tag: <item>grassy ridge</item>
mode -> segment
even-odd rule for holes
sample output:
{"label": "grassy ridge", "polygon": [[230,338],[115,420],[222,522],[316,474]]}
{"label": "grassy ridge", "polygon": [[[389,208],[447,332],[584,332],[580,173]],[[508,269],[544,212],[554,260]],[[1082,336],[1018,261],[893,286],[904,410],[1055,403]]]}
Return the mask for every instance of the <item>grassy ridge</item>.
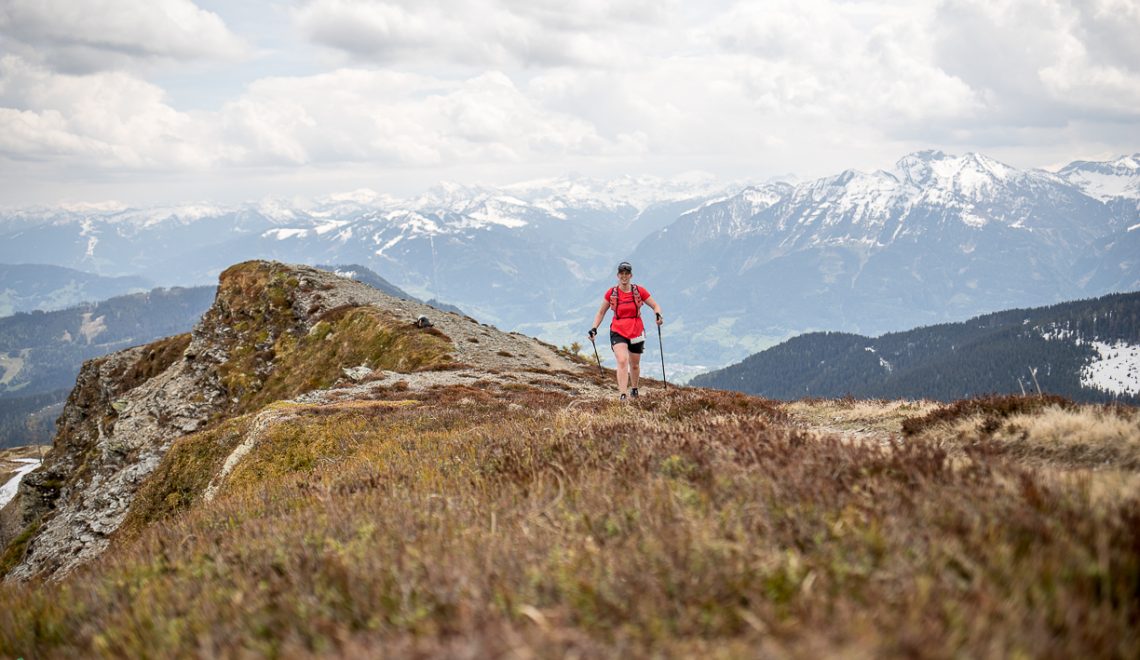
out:
{"label": "grassy ridge", "polygon": [[294,271],[285,265],[254,261],[232,266],[221,275],[217,305],[208,312],[204,322],[227,331],[214,338],[227,352],[227,359],[218,368],[219,380],[230,396],[238,401],[227,414],[251,412],[279,399],[285,399],[313,389],[327,387],[342,376],[342,369],[363,364],[370,368],[408,371],[441,367],[450,362],[451,343],[436,330],[421,331],[406,323],[401,323],[378,309],[364,306],[341,307],[324,312],[323,319],[309,329],[297,321],[307,311],[297,309],[299,294],[307,292]]}
{"label": "grassy ridge", "polygon": [[[201,499],[204,479],[178,484],[173,462],[157,471],[151,503],[177,492],[180,505],[153,511],[103,559],[60,583],[3,586],[0,592],[0,654],[29,656],[306,655],[314,653],[616,655],[843,655],[1135,657],[1140,647],[1140,503],[1136,496],[1094,499],[1085,479],[1059,479],[991,448],[992,440],[981,435],[948,451],[942,437],[924,436],[885,445],[809,435],[788,423],[780,407],[739,394],[677,390],[631,407],[603,402],[571,403],[565,396],[530,389],[461,386],[420,394],[393,388],[383,401],[285,407],[210,503]],[[237,438],[234,426],[209,437],[222,448],[199,459],[214,465]]]}

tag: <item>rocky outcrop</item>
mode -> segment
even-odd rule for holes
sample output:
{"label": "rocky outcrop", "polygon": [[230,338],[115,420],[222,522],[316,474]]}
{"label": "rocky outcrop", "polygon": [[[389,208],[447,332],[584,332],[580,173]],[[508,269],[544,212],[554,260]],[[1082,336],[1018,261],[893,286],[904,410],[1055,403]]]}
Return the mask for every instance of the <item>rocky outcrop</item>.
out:
{"label": "rocky outcrop", "polygon": [[[535,340],[502,332],[455,313],[443,313],[416,302],[394,298],[365,285],[313,268],[265,262],[249,262],[229,268],[221,277],[215,302],[190,334],[123,351],[85,363],[58,424],[57,435],[41,469],[25,477],[16,498],[0,514],[0,548],[8,547],[0,569],[8,568],[6,579],[61,576],[104,551],[123,522],[137,492],[178,438],[207,429],[233,416],[255,412],[272,401],[307,395],[310,401],[332,386],[339,389],[338,400],[363,393],[396,372],[416,371],[444,364],[447,370],[414,374],[409,378],[427,383],[451,379],[510,378],[510,371],[578,372],[582,366]],[[432,319],[431,328],[417,328],[413,322],[423,315]],[[598,387],[585,378],[574,384],[583,391]]]}
{"label": "rocky outcrop", "polygon": [[85,364],[58,423],[58,433],[41,469],[23,480],[15,504],[21,526],[40,525],[39,533],[26,548],[22,561],[8,573],[11,578],[25,578],[37,574],[64,573],[105,550],[109,535],[117,529],[139,484],[148,476],[176,437],[204,426],[211,415],[223,408],[224,395],[206,363],[184,360],[184,350],[195,343],[175,338],[119,352]]}

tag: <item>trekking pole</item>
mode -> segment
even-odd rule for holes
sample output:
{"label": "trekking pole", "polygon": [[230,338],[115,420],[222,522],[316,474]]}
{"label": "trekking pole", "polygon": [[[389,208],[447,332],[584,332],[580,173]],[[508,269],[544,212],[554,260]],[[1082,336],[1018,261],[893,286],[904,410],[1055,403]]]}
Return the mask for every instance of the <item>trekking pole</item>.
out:
{"label": "trekking pole", "polygon": [[595,353],[596,361],[599,369],[599,373],[604,373],[601,366],[600,362],[600,358],[597,351],[595,341],[593,336],[591,336],[590,339]]}
{"label": "trekking pole", "polygon": [[661,331],[661,327],[659,323],[657,326],[659,338],[659,348],[661,356],[664,389],[667,390],[667,382],[665,374],[665,369],[662,338]]}

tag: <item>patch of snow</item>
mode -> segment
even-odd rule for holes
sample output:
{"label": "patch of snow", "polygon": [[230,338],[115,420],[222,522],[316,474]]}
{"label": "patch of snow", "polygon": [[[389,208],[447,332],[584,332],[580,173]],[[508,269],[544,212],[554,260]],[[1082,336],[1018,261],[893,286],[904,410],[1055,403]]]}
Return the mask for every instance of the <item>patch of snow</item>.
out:
{"label": "patch of snow", "polygon": [[198,203],[173,206],[157,207],[126,211],[108,219],[111,222],[127,223],[142,228],[150,228],[165,223],[172,223],[182,225],[187,225],[204,218],[224,216],[235,209],[207,203]]}
{"label": "patch of snow", "polygon": [[989,222],[986,218],[973,214],[968,211],[962,211],[961,218],[964,224],[968,226],[978,228],[983,227]]}
{"label": "patch of snow", "polygon": [[97,202],[64,202],[59,205],[60,208],[67,211],[79,213],[87,212],[110,213],[123,211],[129,208],[126,204],[113,200],[108,200]]}
{"label": "patch of snow", "polygon": [[96,337],[107,329],[105,322],[105,316],[99,316],[93,320],[91,311],[82,314],[81,326],[78,333],[85,339],[89,346]]}
{"label": "patch of snow", "polygon": [[16,462],[24,464],[16,471],[15,475],[0,487],[0,508],[3,508],[16,495],[19,484],[23,477],[40,466],[41,461],[37,459],[16,459]]}
{"label": "patch of snow", "polygon": [[865,351],[873,353],[876,353],[876,350],[872,347],[865,347]]}
{"label": "patch of snow", "polygon": [[[508,214],[501,209],[498,205],[488,205],[478,211],[470,213],[468,217],[483,223],[495,224],[511,228],[518,228],[528,225],[526,221]],[[509,204],[510,200],[503,200]],[[476,228],[480,225],[475,225]]]}
{"label": "patch of snow", "polygon": [[1128,227],[1127,231],[1130,232],[1137,229],[1140,229],[1140,224],[1136,224],[1129,227]]}
{"label": "patch of snow", "polygon": [[284,240],[296,237],[304,237],[309,234],[309,230],[302,228],[282,228],[278,229],[271,229],[262,234],[262,238],[275,238],[278,240]]}
{"label": "patch of snow", "polygon": [[81,227],[80,236],[88,236],[88,241],[85,256],[90,257],[94,257],[94,250],[98,243],[98,238],[95,234],[94,222],[90,219],[83,219],[80,225]]}
{"label": "patch of snow", "polygon": [[1083,368],[1080,375],[1082,386],[1112,393],[1133,395],[1140,394],[1140,346],[1121,342],[1110,344],[1103,342],[1093,341],[1088,343],[1097,351],[1099,358]]}
{"label": "patch of snow", "polygon": [[333,220],[318,225],[313,229],[317,235],[323,235],[333,230],[344,226],[349,223],[345,221],[339,221]]}
{"label": "patch of snow", "polygon": [[388,241],[387,243],[377,250],[376,250],[375,254],[379,256],[383,254],[385,251],[394,246],[402,240],[405,237],[401,234]]}

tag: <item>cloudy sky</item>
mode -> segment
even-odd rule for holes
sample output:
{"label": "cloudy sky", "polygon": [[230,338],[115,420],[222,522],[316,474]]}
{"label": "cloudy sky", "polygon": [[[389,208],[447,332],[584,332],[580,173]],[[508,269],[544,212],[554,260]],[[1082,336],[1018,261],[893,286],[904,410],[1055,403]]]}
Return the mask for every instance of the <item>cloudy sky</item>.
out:
{"label": "cloudy sky", "polygon": [[1018,167],[1038,167],[1140,151],[1140,4],[1135,0],[947,0],[943,2],[831,0],[621,0],[3,0],[0,4],[0,206],[114,199],[136,204],[202,200],[225,202],[329,193],[365,187],[397,195],[413,195],[441,180],[494,184],[572,173],[600,177],[628,174],[670,177],[700,172],[726,180],[759,180],[790,173],[805,178],[856,169],[884,168],[913,150],[980,151]]}

